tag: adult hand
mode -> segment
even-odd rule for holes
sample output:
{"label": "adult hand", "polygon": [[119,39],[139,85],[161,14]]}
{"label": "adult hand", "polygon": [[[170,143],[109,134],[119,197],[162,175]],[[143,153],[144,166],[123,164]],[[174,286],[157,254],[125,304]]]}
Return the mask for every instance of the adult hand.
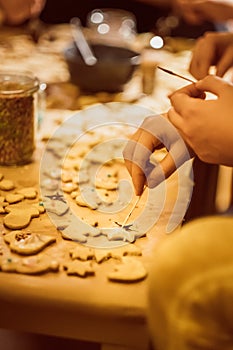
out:
{"label": "adult hand", "polygon": [[226,72],[229,68],[233,66],[233,33],[224,32],[222,33],[207,32],[204,36],[198,39],[193,51],[193,53],[189,69],[191,74],[198,79],[201,79],[208,75],[211,66],[216,66],[216,75],[222,77]]}
{"label": "adult hand", "polygon": [[[146,185],[151,188],[155,187],[166,178],[170,176],[177,168],[187,160],[191,158],[184,142],[177,131],[165,117],[160,115],[154,115],[146,118],[143,122],[140,127],[128,142],[123,152],[126,166],[132,178],[135,189],[136,195],[141,195],[144,187]],[[161,162],[154,166],[150,161],[150,157],[153,152],[162,147],[166,147],[169,152],[167,154]]]}
{"label": "adult hand", "polygon": [[7,24],[14,25],[20,24],[26,20],[38,16],[42,10],[45,4],[46,0],[0,0],[0,7],[3,13],[4,20]]}
{"label": "adult hand", "polygon": [[233,17],[233,0],[173,0],[174,4],[173,5],[175,10],[179,9],[178,10],[184,19],[190,24],[199,25],[206,21],[215,22],[223,22]]}
{"label": "adult hand", "polygon": [[[212,76],[207,76],[204,79],[177,91],[170,96],[171,103],[173,107],[168,111],[168,117],[171,122],[178,130],[185,141],[194,151],[200,159],[208,163],[222,164],[230,166],[233,166],[233,118],[232,114],[233,106],[233,85],[218,77]],[[202,95],[204,91],[212,92],[217,98],[210,100],[204,100]]]}

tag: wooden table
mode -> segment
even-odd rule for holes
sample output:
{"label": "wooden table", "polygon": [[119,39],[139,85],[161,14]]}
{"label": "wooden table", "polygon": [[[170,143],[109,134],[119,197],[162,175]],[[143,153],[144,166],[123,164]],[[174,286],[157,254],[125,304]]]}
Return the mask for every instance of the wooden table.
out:
{"label": "wooden table", "polygon": [[[76,339],[101,344],[102,349],[148,349],[149,337],[146,323],[147,301],[147,280],[135,283],[127,284],[108,282],[106,275],[113,267],[113,261],[106,261],[96,267],[96,275],[85,278],[73,276],[67,276],[62,267],[58,273],[49,273],[39,276],[22,275],[11,273],[0,272],[0,328],[4,328]],[[170,236],[165,233],[165,228],[177,195],[177,179],[175,174],[167,183],[168,193],[163,213],[158,223],[145,237],[138,239],[136,243],[142,250],[143,256],[139,257],[148,271],[150,265],[154,247],[161,241]],[[16,188],[32,186],[39,190],[39,172],[41,157],[46,146],[46,142],[42,142],[39,138],[34,161],[30,164],[20,167],[1,167],[0,171],[6,179],[10,179],[14,181]],[[57,241],[54,247],[46,248],[45,253],[54,257],[61,252],[63,262],[63,255],[67,256],[71,248],[75,247],[77,243],[61,239],[61,234],[51,222],[49,217],[46,213],[37,218],[33,219],[27,228],[32,232],[48,233],[55,236]],[[59,112],[52,111],[45,116],[45,126],[47,120],[50,125],[54,117],[59,118]],[[1,238],[3,231],[9,231],[2,227]]]}
{"label": "wooden table", "polygon": [[[100,343],[103,350],[111,350],[148,349],[149,343],[149,337],[146,322],[147,298],[147,279],[138,283],[128,284],[113,283],[108,281],[106,277],[107,272],[112,268],[112,262],[106,262],[98,267],[96,276],[83,279],[76,277],[67,276],[63,270],[58,273],[50,273],[40,276],[33,276],[5,273],[0,273],[0,327],[48,335],[58,336]],[[168,180],[168,194],[163,216],[154,228],[148,232],[147,237],[139,239],[137,243],[141,248],[143,253],[141,260],[149,270],[154,247],[169,236],[165,234],[165,226],[173,208],[177,192],[177,180],[175,176]],[[151,96],[142,96],[138,103],[149,108],[158,113],[165,112],[170,104],[166,96],[171,91],[181,86],[184,82],[164,75],[157,71],[154,90]],[[15,168],[0,168],[5,177],[14,181],[17,186],[39,186],[39,169],[41,157],[45,144],[38,140],[37,149],[34,162],[26,166]],[[61,236],[46,214],[42,214],[39,219],[33,219],[30,224],[29,229],[46,233],[50,233],[56,237],[59,244],[63,244]],[[141,75],[135,77],[137,84],[131,83],[124,92],[126,100],[138,96],[138,83]],[[177,60],[174,69],[187,65],[190,52],[185,52],[176,55]],[[156,61],[170,64],[172,55],[168,52],[159,52],[155,59]],[[66,242],[64,246],[66,250],[76,242]],[[65,71],[63,71],[64,80],[68,79]],[[32,64],[33,59],[29,61],[24,64]],[[57,118],[59,111],[55,112]],[[45,52],[45,56],[49,54]]]}

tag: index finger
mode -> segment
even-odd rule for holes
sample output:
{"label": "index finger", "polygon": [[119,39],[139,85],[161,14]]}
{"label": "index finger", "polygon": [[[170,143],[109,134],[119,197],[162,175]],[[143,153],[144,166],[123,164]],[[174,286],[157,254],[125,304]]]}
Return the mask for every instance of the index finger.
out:
{"label": "index finger", "polygon": [[133,136],[128,142],[123,152],[126,167],[130,174],[135,188],[136,194],[139,195],[141,194],[146,181],[146,177],[153,167],[153,166],[149,161],[151,154],[154,150],[161,142],[155,138],[149,131],[139,128]]}
{"label": "index finger", "polygon": [[205,94],[203,90],[202,90],[196,86],[196,82],[189,84],[179,89],[174,91],[174,92],[167,96],[171,99],[174,95],[175,95],[179,93],[190,96],[191,97],[201,98],[205,98]]}
{"label": "index finger", "polygon": [[206,95],[205,94],[202,90],[197,88],[195,84],[197,83],[186,86],[186,87],[176,91],[176,92],[169,96],[172,105],[176,111],[178,113],[182,115],[187,108],[188,105],[189,107],[191,103],[196,103],[197,101],[196,100],[197,98],[204,99]]}

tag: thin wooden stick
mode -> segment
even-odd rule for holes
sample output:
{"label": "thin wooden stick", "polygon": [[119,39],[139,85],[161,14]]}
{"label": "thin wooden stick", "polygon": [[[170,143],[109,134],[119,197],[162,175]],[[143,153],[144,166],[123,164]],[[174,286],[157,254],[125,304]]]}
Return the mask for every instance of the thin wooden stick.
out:
{"label": "thin wooden stick", "polygon": [[163,71],[171,75],[173,75],[185,80],[191,82],[191,83],[195,83],[195,81],[190,79],[186,77],[176,73],[172,71],[159,66],[156,67]]}
{"label": "thin wooden stick", "polygon": [[138,196],[132,208],[126,217],[121,226],[121,228],[124,228],[126,224],[128,221],[128,220],[132,214],[137,205],[138,204],[141,197],[142,196]]}

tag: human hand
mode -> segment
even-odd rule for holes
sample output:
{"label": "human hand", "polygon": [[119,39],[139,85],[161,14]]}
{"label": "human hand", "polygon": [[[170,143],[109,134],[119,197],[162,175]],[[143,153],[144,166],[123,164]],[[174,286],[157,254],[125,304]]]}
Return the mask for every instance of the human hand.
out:
{"label": "human hand", "polygon": [[198,39],[193,51],[193,53],[189,69],[191,74],[197,79],[201,79],[208,75],[211,66],[216,66],[216,75],[222,77],[231,66],[233,66],[233,33],[225,32],[221,33],[207,32],[204,36]]}
{"label": "human hand", "polygon": [[[141,195],[144,187],[146,185],[151,188],[155,187],[166,178],[170,176],[177,168],[187,160],[191,158],[184,142],[177,131],[165,117],[160,115],[155,115],[146,118],[138,129],[128,142],[123,152],[126,166],[132,178],[135,189],[136,195]],[[165,146],[169,152],[167,154],[156,166],[150,163],[150,155],[156,150]]]}
{"label": "human hand", "polygon": [[[208,163],[222,164],[230,166],[233,166],[233,118],[232,114],[233,106],[233,85],[218,77],[212,76],[208,76],[194,84],[189,85],[177,91],[170,96],[171,103],[173,107],[168,111],[168,117],[171,122],[177,129],[185,141],[194,151],[200,159]],[[218,98],[210,100],[203,100],[203,96],[204,90],[213,93]]]}
{"label": "human hand", "polygon": [[0,7],[3,13],[3,18],[6,23],[11,25],[15,25],[20,24],[26,20],[38,16],[42,10],[45,4],[46,0],[0,0]]}
{"label": "human hand", "polygon": [[233,17],[233,0],[173,0],[173,6],[176,11],[178,10],[182,17],[189,23],[195,25],[200,25],[206,21],[215,22],[223,22]]}

